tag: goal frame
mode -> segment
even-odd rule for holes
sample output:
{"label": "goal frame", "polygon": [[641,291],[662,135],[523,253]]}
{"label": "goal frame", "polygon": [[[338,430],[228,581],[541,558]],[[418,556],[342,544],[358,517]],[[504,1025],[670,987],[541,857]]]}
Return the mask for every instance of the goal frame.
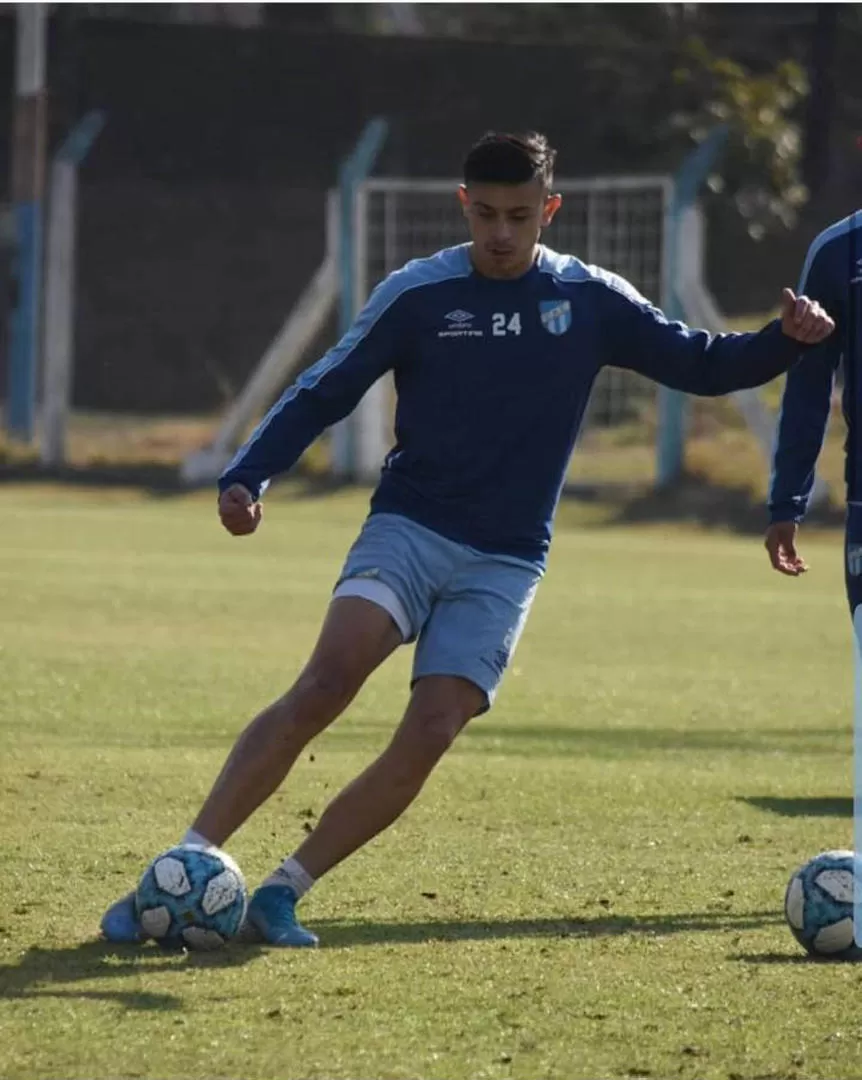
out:
{"label": "goal frame", "polygon": [[[371,279],[369,254],[371,221],[370,203],[373,196],[383,196],[384,221],[396,210],[387,208],[386,197],[413,194],[438,196],[451,194],[454,206],[460,179],[429,179],[397,177],[370,177],[356,186],[352,210],[353,228],[352,302],[354,314],[359,312],[377,281]],[[554,188],[562,197],[652,192],[660,197],[661,222],[658,256],[658,294],[647,298],[659,307],[670,310],[674,293],[672,277],[673,260],[670,253],[673,236],[671,225],[675,192],[674,178],[661,174],[561,178],[555,181]],[[384,377],[368,391],[347,422],[352,427],[351,452],[349,458],[334,459],[335,473],[341,480],[354,479],[366,484],[375,482],[388,449],[386,419],[390,404],[389,379]],[[593,254],[598,245],[599,226],[594,200],[587,201],[586,249],[577,253],[588,263],[594,262]],[[385,258],[387,272],[396,269],[397,259]],[[385,240],[393,233],[394,229],[385,229]]]}

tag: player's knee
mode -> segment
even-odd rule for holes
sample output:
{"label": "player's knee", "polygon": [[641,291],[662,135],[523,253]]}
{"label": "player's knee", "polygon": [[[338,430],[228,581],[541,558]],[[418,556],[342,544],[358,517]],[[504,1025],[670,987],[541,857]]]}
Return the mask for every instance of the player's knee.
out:
{"label": "player's knee", "polygon": [[322,662],[309,665],[301,674],[295,685],[293,695],[302,712],[310,713],[340,711],[347,706],[360,688],[361,680],[350,669],[348,665],[335,662]]}
{"label": "player's knee", "polygon": [[305,740],[314,736],[340,715],[355,695],[361,684],[348,668],[334,663],[315,663],[309,665],[301,674],[291,689],[274,707],[278,711],[285,734]]}
{"label": "player's knee", "polygon": [[402,731],[405,762],[416,764],[419,768],[429,763],[433,765],[450,747],[465,723],[465,719],[459,711],[451,707],[441,706],[437,708],[431,707],[416,711],[409,715]]}

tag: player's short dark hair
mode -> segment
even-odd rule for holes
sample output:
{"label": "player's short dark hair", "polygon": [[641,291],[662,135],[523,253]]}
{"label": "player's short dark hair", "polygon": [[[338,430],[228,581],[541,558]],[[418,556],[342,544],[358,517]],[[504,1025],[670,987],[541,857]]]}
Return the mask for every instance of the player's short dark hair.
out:
{"label": "player's short dark hair", "polygon": [[520,134],[488,132],[472,146],[465,159],[463,169],[465,184],[484,183],[521,184],[538,178],[546,190],[550,190],[553,183],[556,150],[552,148],[544,135],[534,132]]}

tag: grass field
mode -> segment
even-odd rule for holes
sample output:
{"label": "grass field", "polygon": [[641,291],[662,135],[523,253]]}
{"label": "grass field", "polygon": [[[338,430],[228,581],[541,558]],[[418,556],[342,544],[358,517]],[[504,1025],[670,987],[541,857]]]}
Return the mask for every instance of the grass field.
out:
{"label": "grass field", "polygon": [[[334,574],[365,510],[361,494],[298,499],[289,485],[273,495],[259,536],[233,541],[216,526],[211,495],[162,500],[131,493],[6,486],[0,489],[0,852],[0,1075],[9,1080],[388,1078],[688,1078],[726,1080],[860,1077],[859,966],[810,963],[797,948],[781,915],[784,886],[793,867],[823,848],[851,845],[851,651],[837,534],[810,534],[804,550],[815,568],[805,580],[787,581],[768,570],[759,540],[669,528],[587,528],[564,506],[550,570],[497,707],[467,730],[413,809],[388,833],[320,883],[305,902],[305,920],[322,936],[322,949],[302,954],[235,945],[218,955],[174,955],[98,943],[94,937],[101,910],[135,880],[150,856],[182,835],[244,720],[288,684],[310,648]],[[290,850],[336,789],[382,747],[403,705],[410,658],[405,651],[375,676],[351,711],[306,753],[286,787],[229,845],[253,883]]]}

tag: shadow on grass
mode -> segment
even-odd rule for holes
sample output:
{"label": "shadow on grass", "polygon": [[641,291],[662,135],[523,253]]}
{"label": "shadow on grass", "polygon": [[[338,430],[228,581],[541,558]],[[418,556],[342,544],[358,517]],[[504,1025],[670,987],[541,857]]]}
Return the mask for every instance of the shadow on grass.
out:
{"label": "shadow on grass", "polygon": [[63,984],[117,979],[173,971],[183,974],[190,968],[229,968],[241,966],[260,954],[260,947],[242,945],[206,953],[161,951],[156,945],[119,945],[99,940],[58,948],[31,947],[16,964],[0,965],[0,996],[4,999],[54,997],[115,1002],[130,1010],[173,1011],[183,1008],[183,998],[179,995],[138,990],[117,989],[113,987],[78,989]]}
{"label": "shadow on grass", "polygon": [[[733,530],[743,535],[764,534],[768,523],[764,502],[744,489],[716,485],[704,477],[688,475],[666,488],[638,493],[626,499],[612,521],[616,524],[643,524],[665,522],[682,523]],[[807,526],[843,527],[845,516],[844,508],[831,503],[812,509],[806,520]]]}
{"label": "shadow on grass", "polygon": [[[683,523],[735,531],[742,534],[762,534],[767,524],[764,503],[745,490],[713,484],[702,476],[686,476],[664,489],[638,488],[626,483],[600,483],[572,482],[564,488],[564,502],[602,505],[601,525],[614,524]],[[192,490],[181,481],[177,463],[157,461],[144,461],[133,463],[97,461],[85,465],[45,468],[37,461],[0,462],[0,483],[70,484],[85,487],[131,487],[155,496],[183,495]],[[323,497],[345,487],[344,483],[303,469],[301,465],[289,473],[293,497],[301,499]],[[811,509],[806,523],[823,527],[844,527],[844,508],[829,504]],[[205,489],[214,489],[215,485],[201,485]],[[277,480],[273,492],[281,485]]]}
{"label": "shadow on grass", "polygon": [[827,965],[856,964],[860,963],[859,959],[808,955],[802,951],[784,953],[775,952],[752,954],[732,954],[728,956],[729,960],[752,965],[793,966],[800,965],[823,964]]}
{"label": "shadow on grass", "polygon": [[666,915],[616,916],[610,914],[581,918],[452,921],[390,922],[351,921],[336,919],[317,920],[313,927],[321,933],[321,946],[325,948],[342,948],[361,945],[399,944],[423,944],[429,942],[490,941],[530,938],[541,940],[585,939],[631,935],[662,937],[680,933],[738,931],[760,928],[781,922],[781,915],[773,911],[738,914],[722,911]]}
{"label": "shadow on grass", "polygon": [[787,798],[767,796],[740,797],[736,800],[757,808],[786,817],[830,817],[853,818],[853,797],[832,796]]}
{"label": "shadow on grass", "polygon": [[[157,462],[120,463],[102,462],[83,465],[68,465],[57,468],[46,468],[35,462],[0,463],[0,484],[70,485],[86,489],[131,488],[155,497],[183,496],[198,491],[212,492],[215,499],[216,483],[188,485],[181,480],[178,465],[173,463]],[[297,499],[323,497],[350,486],[342,480],[332,479],[324,475],[304,471],[298,466],[289,475],[290,496]],[[276,480],[270,493],[279,492],[280,482]]]}
{"label": "shadow on grass", "polygon": [[139,489],[153,495],[183,494],[189,490],[181,483],[176,465],[153,462],[143,462],[139,464],[114,464],[110,463],[75,466],[70,465],[58,468],[44,468],[37,463],[24,462],[0,465],[0,484],[67,484],[84,488],[100,488],[123,487]]}
{"label": "shadow on grass", "polygon": [[489,720],[476,723],[467,730],[461,746],[465,749],[495,740],[494,753],[523,753],[523,743],[532,743],[531,751],[552,753],[562,745],[596,756],[627,757],[637,753],[680,751],[738,751],[773,754],[778,750],[785,753],[832,754],[844,752],[844,743],[852,739],[851,726],[806,731],[798,728],[755,730],[697,727],[687,729],[632,727],[583,727],[559,724],[518,724]]}

